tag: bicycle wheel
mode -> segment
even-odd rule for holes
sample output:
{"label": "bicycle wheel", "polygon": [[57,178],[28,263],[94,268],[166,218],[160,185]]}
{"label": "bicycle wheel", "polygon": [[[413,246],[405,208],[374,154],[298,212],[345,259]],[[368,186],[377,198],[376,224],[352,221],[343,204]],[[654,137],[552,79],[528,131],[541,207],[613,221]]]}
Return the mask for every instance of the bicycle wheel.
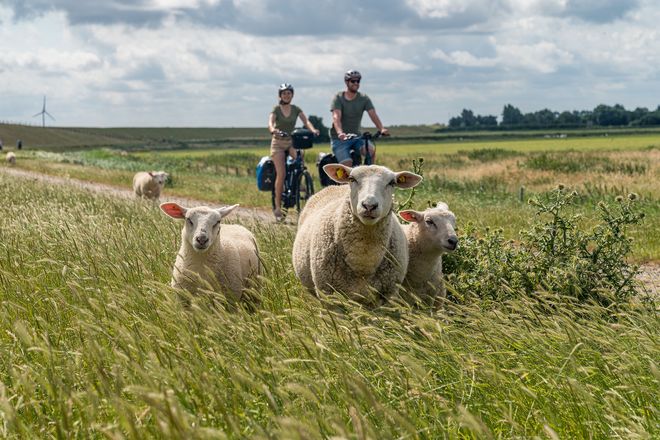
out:
{"label": "bicycle wheel", "polygon": [[296,207],[299,213],[302,204],[303,206],[309,198],[314,194],[314,189],[312,176],[306,170],[299,175],[297,184],[296,201]]}

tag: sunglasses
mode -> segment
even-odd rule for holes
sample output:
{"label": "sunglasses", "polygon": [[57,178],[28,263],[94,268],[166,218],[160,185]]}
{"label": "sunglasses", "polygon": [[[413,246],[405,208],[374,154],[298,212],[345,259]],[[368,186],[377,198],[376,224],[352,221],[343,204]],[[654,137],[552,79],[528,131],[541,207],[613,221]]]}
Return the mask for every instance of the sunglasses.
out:
{"label": "sunglasses", "polygon": [[351,83],[358,84],[360,84],[360,80],[352,79],[348,81]]}

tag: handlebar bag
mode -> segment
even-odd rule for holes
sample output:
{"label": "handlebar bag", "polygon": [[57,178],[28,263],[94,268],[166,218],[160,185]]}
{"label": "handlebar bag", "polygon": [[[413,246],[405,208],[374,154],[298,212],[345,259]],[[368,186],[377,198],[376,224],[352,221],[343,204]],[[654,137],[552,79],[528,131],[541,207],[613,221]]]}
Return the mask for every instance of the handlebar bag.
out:
{"label": "handlebar bag", "polygon": [[292,142],[294,148],[299,149],[308,149],[313,147],[313,140],[314,134],[310,130],[299,128],[294,130],[291,134]]}

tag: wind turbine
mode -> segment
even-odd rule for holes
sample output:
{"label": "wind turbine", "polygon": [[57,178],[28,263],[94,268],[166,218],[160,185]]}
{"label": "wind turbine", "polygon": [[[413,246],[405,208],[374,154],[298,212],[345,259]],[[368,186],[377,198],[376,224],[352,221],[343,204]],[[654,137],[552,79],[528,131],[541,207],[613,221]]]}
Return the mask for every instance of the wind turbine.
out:
{"label": "wind turbine", "polygon": [[48,115],[51,119],[55,120],[55,119],[51,114],[46,111],[46,96],[44,95],[42,111],[32,116],[35,117],[41,115],[42,117],[42,127],[45,127],[45,115]]}

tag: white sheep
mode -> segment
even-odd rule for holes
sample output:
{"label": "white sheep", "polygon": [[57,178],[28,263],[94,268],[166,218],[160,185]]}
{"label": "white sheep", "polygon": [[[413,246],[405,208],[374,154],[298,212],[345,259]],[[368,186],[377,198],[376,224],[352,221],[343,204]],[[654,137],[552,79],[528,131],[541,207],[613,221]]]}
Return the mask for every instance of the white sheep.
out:
{"label": "white sheep", "polygon": [[6,162],[10,165],[15,165],[16,161],[16,156],[14,152],[7,152],[6,155]]}
{"label": "white sheep", "polygon": [[169,175],[163,171],[153,171],[149,172],[140,172],[136,173],[133,179],[133,189],[137,197],[142,197],[155,200],[159,199],[162,190]]}
{"label": "white sheep", "polygon": [[415,297],[406,295],[406,300],[414,304],[420,299],[424,305],[433,306],[437,297],[446,297],[446,290],[444,286],[442,267],[442,254],[456,250],[458,239],[455,231],[456,225],[456,219],[454,213],[450,211],[447,204],[443,202],[438,202],[436,207],[429,208],[424,211],[404,210],[399,212],[399,216],[410,224],[403,226],[409,247],[409,265],[403,284],[404,288]]}
{"label": "white sheep", "polygon": [[230,224],[221,225],[221,220],[240,205],[236,205],[215,209],[204,206],[185,208],[174,202],[160,204],[161,210],[167,215],[176,219],[186,219],[182,231],[182,241],[173,269],[172,287],[182,288],[193,293],[200,288],[213,289],[219,288],[230,294],[234,300],[240,299],[251,278],[261,272],[261,267],[258,248],[253,234],[243,226]]}
{"label": "white sheep", "polygon": [[347,185],[326,187],[310,199],[301,214],[293,248],[293,263],[295,273],[309,291],[329,293],[336,289],[365,306],[372,307],[380,305],[398,290],[398,285],[403,281],[408,263],[408,249],[405,236],[392,210],[394,188],[412,188],[422,181],[422,177],[410,172],[394,172],[383,166],[361,166],[352,168],[339,164],[328,164],[322,168],[336,182]]}

